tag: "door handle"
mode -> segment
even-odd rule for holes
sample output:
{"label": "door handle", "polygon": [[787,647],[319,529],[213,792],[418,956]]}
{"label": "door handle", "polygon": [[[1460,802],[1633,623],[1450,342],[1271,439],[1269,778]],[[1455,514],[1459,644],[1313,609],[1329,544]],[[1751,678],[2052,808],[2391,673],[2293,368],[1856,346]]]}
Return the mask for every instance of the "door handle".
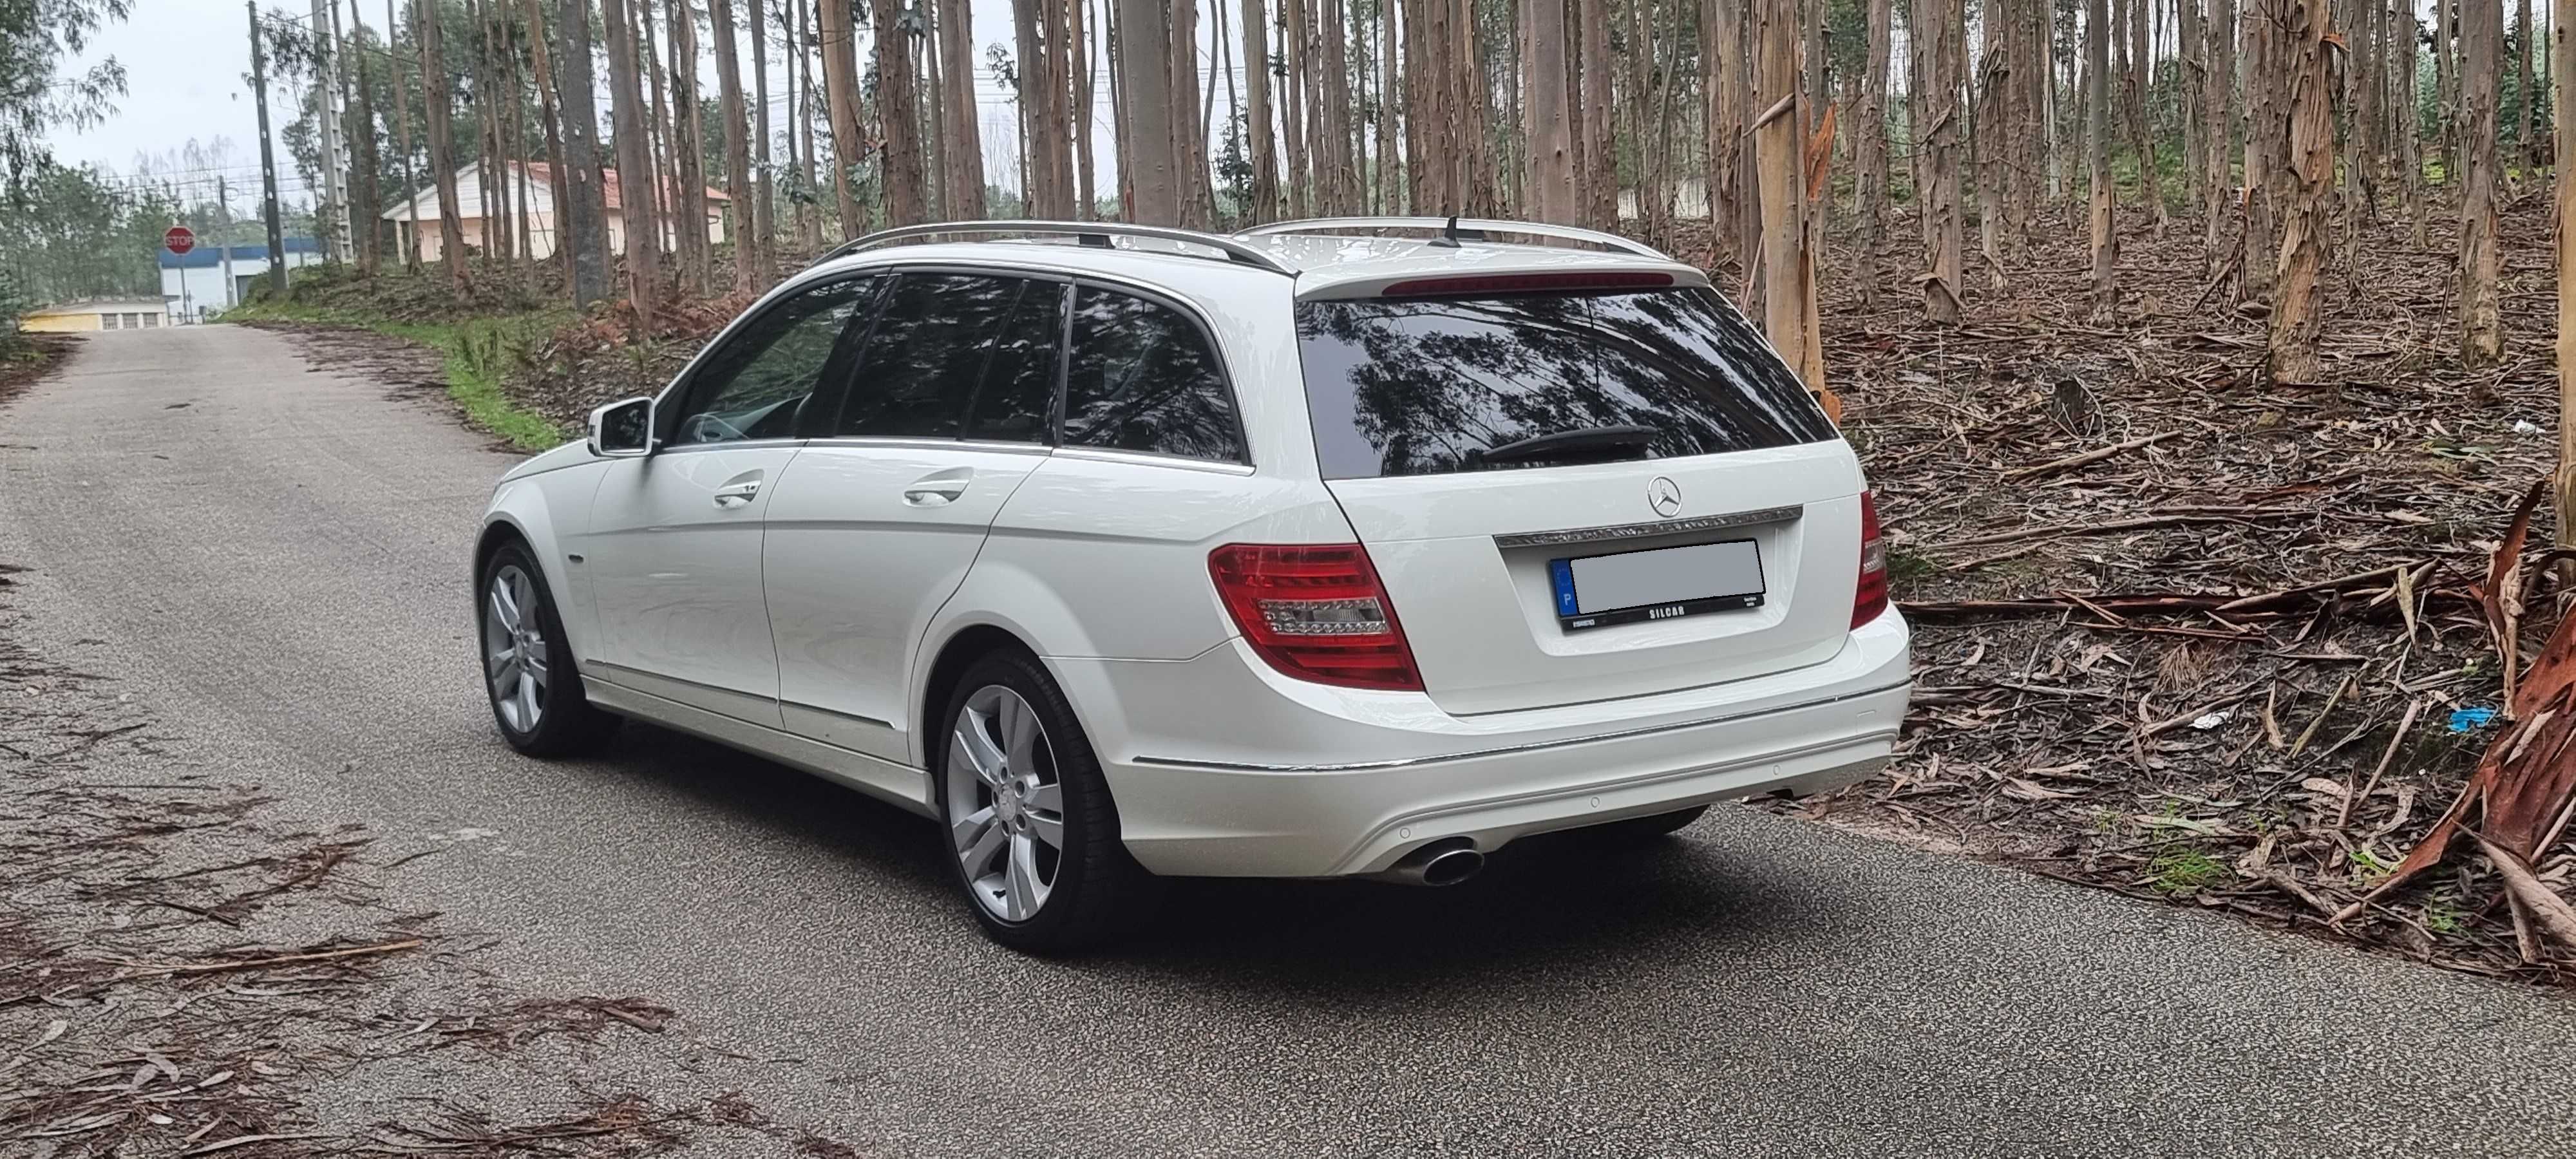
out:
{"label": "door handle", "polygon": [[917,479],[902,491],[904,501],[907,505],[919,507],[944,505],[959,498],[968,487],[971,480],[971,469],[957,468]]}
{"label": "door handle", "polygon": [[760,480],[754,479],[725,485],[714,490],[712,494],[714,505],[720,508],[731,509],[748,504],[757,494],[761,487]]}

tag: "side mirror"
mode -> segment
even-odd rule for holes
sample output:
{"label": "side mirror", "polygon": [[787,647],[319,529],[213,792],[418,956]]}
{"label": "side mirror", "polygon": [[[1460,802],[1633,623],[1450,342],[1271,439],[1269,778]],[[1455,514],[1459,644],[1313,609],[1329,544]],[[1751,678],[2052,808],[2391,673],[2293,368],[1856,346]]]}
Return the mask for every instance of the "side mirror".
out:
{"label": "side mirror", "polygon": [[603,457],[641,457],[651,451],[653,399],[645,396],[599,406],[590,412],[587,423],[587,448],[593,455]]}

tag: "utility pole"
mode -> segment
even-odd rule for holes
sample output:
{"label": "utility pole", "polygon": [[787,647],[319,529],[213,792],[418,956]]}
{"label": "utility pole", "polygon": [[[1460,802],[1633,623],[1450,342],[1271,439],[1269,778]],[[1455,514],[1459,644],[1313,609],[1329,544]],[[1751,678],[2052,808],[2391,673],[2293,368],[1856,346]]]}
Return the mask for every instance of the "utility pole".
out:
{"label": "utility pole", "polygon": [[336,8],[332,0],[312,0],[311,12],[315,49],[315,106],[319,111],[319,161],[324,184],[323,200],[316,215],[323,235],[326,262],[345,262],[352,237],[343,182],[346,167],[345,146],[340,124],[339,91],[332,31]]}
{"label": "utility pole", "polygon": [[266,89],[265,52],[257,15],[256,0],[246,0],[246,9],[249,13],[252,55],[252,73],[259,132],[264,198],[264,213],[269,260],[268,271],[272,293],[281,297],[286,289],[286,269]]}
{"label": "utility pole", "polygon": [[228,183],[219,172],[217,178],[220,222],[217,227],[217,237],[223,281],[223,305],[228,310],[237,304],[236,284],[233,277],[230,237],[231,216],[229,208]]}

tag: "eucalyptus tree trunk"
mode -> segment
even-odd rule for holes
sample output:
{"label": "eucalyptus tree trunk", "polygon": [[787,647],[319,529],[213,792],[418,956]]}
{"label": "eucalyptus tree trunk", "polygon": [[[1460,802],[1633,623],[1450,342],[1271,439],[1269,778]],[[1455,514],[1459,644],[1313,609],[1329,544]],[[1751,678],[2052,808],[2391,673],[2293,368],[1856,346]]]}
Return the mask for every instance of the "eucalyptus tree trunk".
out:
{"label": "eucalyptus tree trunk", "polygon": [[2202,182],[2206,261],[2213,272],[2220,262],[2226,223],[2233,215],[2228,207],[2234,188],[2234,144],[2238,119],[2236,111],[2237,0],[2212,0],[2204,30],[2207,47],[2208,72],[2201,90],[2207,172]]}
{"label": "eucalyptus tree trunk", "polygon": [[[1741,5],[1720,0],[1705,0],[1700,6],[1702,84],[1707,160],[1704,182],[1715,248],[1749,271],[1752,259],[1735,224],[1741,220],[1741,139],[1744,114],[1740,97],[1741,80],[1744,69]],[[1570,75],[1556,80],[1561,86],[1570,84]]]}
{"label": "eucalyptus tree trunk", "polygon": [[1984,0],[1979,61],[1974,89],[1972,154],[1975,165],[1981,256],[1985,262],[1990,290],[2002,291],[2006,284],[2001,248],[2005,188],[2009,166],[2005,154],[2009,138],[1998,114],[2003,106],[2008,74],[2004,66],[2004,33],[2009,24],[2006,11],[2008,0]]}
{"label": "eucalyptus tree trunk", "polygon": [[836,0],[819,0],[816,7],[824,91],[833,150],[832,171],[842,238],[858,237],[864,222],[851,171],[853,160],[864,154],[857,107],[856,40],[850,5]]}
{"label": "eucalyptus tree trunk", "polygon": [[1134,173],[1127,179],[1134,192],[1127,219],[1145,224],[1177,225],[1183,215],[1181,177],[1175,152],[1171,33],[1158,0],[1116,0],[1117,66],[1124,78],[1124,116],[1127,155]]}
{"label": "eucalyptus tree trunk", "polygon": [[755,111],[747,128],[752,135],[752,167],[751,210],[745,217],[756,240],[754,253],[754,275],[763,285],[775,278],[776,264],[774,251],[778,236],[774,216],[767,26],[763,0],[746,0],[745,25],[752,49],[753,80],[752,104]]}
{"label": "eucalyptus tree trunk", "polygon": [[2277,259],[2269,323],[2268,348],[2271,378],[2277,383],[2312,383],[2321,378],[2317,346],[2320,323],[2320,285],[2324,258],[2330,247],[2331,218],[2328,205],[2335,174],[2335,136],[2328,51],[2328,14],[2326,0],[2287,0],[2276,48],[2289,85],[2287,131],[2289,164],[2283,185],[2283,235]]}
{"label": "eucalyptus tree trunk", "polygon": [[[1812,285],[1814,274],[1811,216],[1806,209],[1804,162],[1808,117],[1800,87],[1801,21],[1799,0],[1757,0],[1754,6],[1755,101],[1765,110],[1752,128],[1763,208],[1762,251],[1765,336],[1811,392],[1825,391]],[[1918,0],[1918,12],[1933,9],[1932,0]]]}
{"label": "eucalyptus tree trunk", "polygon": [[[877,94],[881,125],[880,170],[886,221],[889,227],[918,224],[928,220],[922,132],[909,32],[902,25],[900,0],[870,0],[877,70]],[[842,0],[821,0],[828,5]]]}
{"label": "eucalyptus tree trunk", "polygon": [[[1607,0],[1574,0],[1579,20],[1582,113],[1579,122],[1584,140],[1581,156],[1586,225],[1599,230],[1616,230],[1618,222],[1618,177],[1613,125],[1615,113],[1612,101],[1612,70]],[[1789,51],[1795,55],[1794,29],[1782,31],[1793,38]]]}
{"label": "eucalyptus tree trunk", "polygon": [[[1890,0],[1866,0],[1864,34],[1866,39],[1864,71],[1860,81],[1855,131],[1855,198],[1860,236],[1854,276],[1864,308],[1875,304],[1878,293],[1880,251],[1890,210],[1887,107],[1892,46],[1892,5]],[[1712,209],[1713,224],[1721,220]],[[1706,0],[1709,7],[1720,0]]]}
{"label": "eucalyptus tree trunk", "polygon": [[[1923,300],[1926,320],[1938,325],[1957,325],[1962,307],[1964,234],[1960,202],[1960,145],[1963,126],[1961,95],[1964,84],[1964,8],[1961,0],[1913,0],[1910,32],[1919,46],[1921,86],[1916,111],[1915,144],[1922,156],[1917,193],[1924,245]],[[1767,220],[1774,191],[1767,173],[1762,189]]]}
{"label": "eucalyptus tree trunk", "polygon": [[540,0],[525,0],[524,8],[529,32],[529,58],[539,97],[540,117],[553,179],[549,181],[550,244],[564,268],[568,283],[574,278],[574,248],[566,242],[571,208],[570,174],[563,139],[563,120],[559,115],[559,90]]}
{"label": "eucalyptus tree trunk", "polygon": [[601,7],[603,33],[610,65],[614,148],[619,178],[619,204],[630,299],[640,331],[650,335],[659,298],[659,232],[647,182],[652,167],[635,32],[625,14],[623,0],[610,0]]}
{"label": "eucalyptus tree trunk", "polygon": [[759,272],[767,265],[762,253],[763,240],[750,222],[750,211],[756,200],[751,187],[751,157],[746,125],[747,113],[734,34],[735,26],[731,0],[708,0],[711,44],[716,57],[728,193],[733,197],[732,233],[735,251],[735,289],[744,292],[766,283]]}
{"label": "eucalyptus tree trunk", "polygon": [[2088,0],[2084,37],[2085,130],[2089,193],[2092,310],[2096,322],[2112,319],[2116,308],[2116,242],[2109,140],[2112,129],[2109,43],[2111,38],[2106,0]]}
{"label": "eucalyptus tree trunk", "polygon": [[2500,359],[2502,342],[2498,281],[2499,270],[2497,184],[2498,77],[2501,70],[2502,0],[2463,0],[2461,7],[2461,76],[2466,100],[2461,138],[2464,167],[2458,296],[2463,363],[2472,369],[2492,366]]}
{"label": "eucalyptus tree trunk", "polygon": [[596,135],[594,62],[590,37],[590,0],[560,0],[555,31],[560,38],[562,70],[559,82],[563,159],[554,180],[563,208],[557,220],[557,243],[565,255],[568,282],[575,308],[585,310],[608,295],[615,266],[608,247]]}
{"label": "eucalyptus tree trunk", "polygon": [[[2555,259],[2557,278],[2557,325],[2555,350],[2560,392],[2559,453],[2555,485],[2556,543],[2561,548],[2576,547],[2576,245],[2563,227],[2555,233]],[[2565,112],[2576,104],[2576,0],[2555,0],[2551,22],[2550,55],[2553,93],[2555,210],[2559,222],[2576,221],[2576,162],[2576,120]],[[2572,569],[2562,563],[2562,573]]]}
{"label": "eucalyptus tree trunk", "polygon": [[667,0],[670,26],[671,94],[674,123],[673,146],[676,153],[675,179],[677,185],[672,202],[677,238],[689,284],[701,297],[712,292],[712,257],[707,225],[709,216],[698,70],[700,56],[696,36],[696,24],[689,0]]}
{"label": "eucalyptus tree trunk", "polygon": [[1522,102],[1524,118],[1523,131],[1529,143],[1528,211],[1538,221],[1570,225],[1581,221],[1569,110],[1568,61],[1566,52],[1567,12],[1564,0],[1529,0],[1528,68],[1524,77],[1527,90]]}
{"label": "eucalyptus tree trunk", "polygon": [[414,0],[414,27],[420,50],[425,108],[424,113],[429,163],[438,194],[442,259],[455,289],[461,294],[470,286],[470,275],[466,268],[455,160],[450,139],[453,89],[447,84],[440,23],[427,0]]}

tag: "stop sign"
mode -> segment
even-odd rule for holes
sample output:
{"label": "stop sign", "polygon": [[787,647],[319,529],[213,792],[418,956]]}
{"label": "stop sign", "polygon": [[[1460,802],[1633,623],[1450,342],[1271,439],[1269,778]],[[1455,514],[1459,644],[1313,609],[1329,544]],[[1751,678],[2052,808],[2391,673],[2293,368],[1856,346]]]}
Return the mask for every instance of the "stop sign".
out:
{"label": "stop sign", "polygon": [[173,226],[164,234],[164,247],[174,254],[183,256],[191,251],[195,244],[195,236],[187,226]]}

